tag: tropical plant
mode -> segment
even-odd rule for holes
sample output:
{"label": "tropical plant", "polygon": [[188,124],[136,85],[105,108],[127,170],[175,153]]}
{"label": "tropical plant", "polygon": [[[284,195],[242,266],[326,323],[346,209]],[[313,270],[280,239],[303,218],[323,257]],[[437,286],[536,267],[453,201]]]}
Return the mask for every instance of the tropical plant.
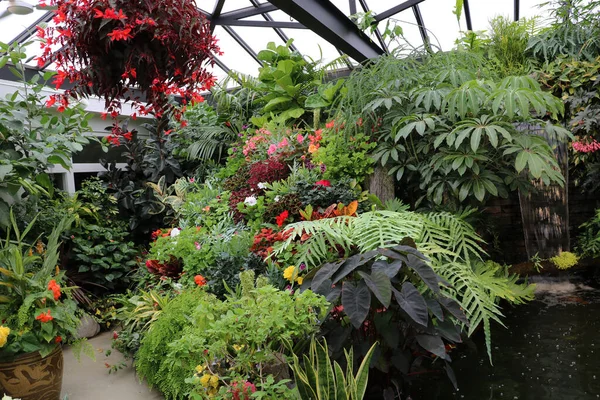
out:
{"label": "tropical plant", "polygon": [[46,107],[43,92],[46,82],[54,76],[54,72],[38,73],[29,78],[24,62],[27,58],[26,47],[32,43],[8,45],[0,42],[0,68],[8,63],[12,64],[9,68],[12,74],[21,82],[22,86],[12,94],[0,99],[0,227],[4,228],[10,225],[9,217],[9,208],[13,205],[21,203],[32,196],[53,195],[54,187],[47,170],[53,165],[60,165],[68,170],[71,165],[71,154],[81,150],[89,141],[88,137],[83,136],[83,132],[87,129],[89,116],[79,107],[61,107],[62,114],[57,115]]}
{"label": "tropical plant", "polygon": [[366,391],[368,380],[370,363],[377,344],[373,344],[359,366],[355,376],[354,373],[354,354],[352,348],[345,353],[346,371],[335,361],[331,362],[326,340],[323,344],[317,342],[313,337],[310,344],[308,355],[303,354],[303,364],[295,353],[291,367],[294,374],[295,382],[302,400],[363,400]]}
{"label": "tropical plant", "polygon": [[455,215],[445,212],[424,214],[407,211],[394,212],[381,210],[361,214],[357,217],[342,216],[333,218],[295,223],[287,226],[288,236],[286,240],[276,244],[273,254],[274,259],[296,240],[304,238],[295,257],[295,265],[305,264],[309,273],[328,259],[334,247],[336,255],[341,251],[347,255],[355,251],[365,253],[395,245],[407,237],[414,238],[418,250],[430,260],[433,270],[451,284],[440,288],[442,293],[457,301],[465,312],[469,322],[468,335],[472,334],[479,325],[483,323],[487,339],[486,343],[488,352],[491,360],[491,338],[490,321],[494,320],[500,323],[502,314],[498,302],[501,299],[518,304],[533,298],[533,285],[522,285],[517,283],[518,276],[507,276],[505,271],[498,268],[485,268],[482,264],[483,251],[481,247],[482,241],[471,226],[463,219],[469,214]]}
{"label": "tropical plant", "polygon": [[[529,132],[538,128],[545,129],[550,136],[563,140],[571,135],[563,128],[550,122],[549,118],[556,121],[563,112],[563,104],[559,99],[544,91],[533,78],[526,76],[510,76],[499,80],[482,55],[462,52],[399,59],[392,57],[381,57],[370,66],[353,73],[347,81],[348,93],[339,103],[339,115],[343,121],[347,137],[359,132],[367,134],[379,145],[374,151],[375,160],[396,178],[402,188],[402,196],[415,205],[426,199],[432,204],[480,203],[491,197],[506,196],[510,190],[532,190],[532,179],[541,179],[546,183],[565,183],[547,140]],[[362,125],[355,124],[359,117]]]}
{"label": "tropical plant", "polygon": [[2,320],[0,327],[0,361],[10,361],[20,354],[38,352],[43,357],[48,356],[61,342],[73,339],[80,321],[76,314],[77,306],[69,295],[70,288],[64,287],[64,271],[59,271],[57,265],[59,257],[60,237],[73,220],[65,217],[50,234],[46,244],[39,241],[37,245],[28,245],[23,239],[32,228],[35,221],[31,222],[21,233],[11,211],[11,226],[5,239],[0,242],[0,313]]}
{"label": "tropical plant", "polygon": [[555,256],[550,258],[549,261],[553,264],[559,269],[563,270],[568,269],[576,265],[579,261],[579,257],[575,254],[571,252],[562,252]]}
{"label": "tropical plant", "polygon": [[581,254],[582,257],[600,257],[600,209],[597,209],[594,216],[580,226],[581,232],[577,239],[577,244],[575,248],[578,254]]}
{"label": "tropical plant", "polygon": [[[133,116],[152,114],[159,118],[171,112],[176,120],[181,120],[182,112],[176,104],[168,100],[168,96],[179,95],[187,102],[194,103],[204,101],[200,93],[211,88],[216,79],[205,69],[219,50],[207,19],[193,1],[160,0],[149,3],[138,3],[127,1],[98,0],[90,1],[53,0],[49,3],[56,7],[54,23],[37,30],[42,41],[43,54],[37,59],[40,66],[54,61],[58,73],[54,82],[59,89],[66,79],[74,83],[74,87],[52,96],[50,101],[57,101],[65,107],[72,98],[85,97],[93,93],[106,100],[106,111],[116,121],[111,135],[118,136],[125,133],[116,122],[123,102],[130,101],[135,111]],[[143,105],[139,94],[135,94],[134,87],[145,95]]]}

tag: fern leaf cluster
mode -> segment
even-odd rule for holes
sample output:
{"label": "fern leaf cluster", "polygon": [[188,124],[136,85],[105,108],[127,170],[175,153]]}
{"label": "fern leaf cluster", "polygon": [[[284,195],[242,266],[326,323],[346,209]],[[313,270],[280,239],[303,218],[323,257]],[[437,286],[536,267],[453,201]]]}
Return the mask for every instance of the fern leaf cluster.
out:
{"label": "fern leaf cluster", "polygon": [[412,238],[420,251],[430,259],[433,269],[450,284],[441,290],[457,301],[465,311],[470,323],[469,336],[482,323],[484,327],[487,350],[491,361],[491,336],[490,323],[492,319],[501,324],[503,315],[498,302],[502,299],[518,304],[533,298],[533,286],[518,284],[516,276],[509,276],[500,265],[489,262],[483,263],[484,251],[481,246],[483,241],[465,219],[472,211],[456,215],[446,212],[419,213],[401,209],[397,211],[380,210],[364,213],[356,217],[339,217],[314,221],[305,221],[288,225],[289,238],[284,242],[280,243],[273,253],[275,257],[283,252],[296,240],[303,238],[302,246],[297,247],[299,262],[305,262],[309,268],[319,266],[331,257],[332,249],[349,251],[353,249],[364,252],[395,245],[407,237]]}

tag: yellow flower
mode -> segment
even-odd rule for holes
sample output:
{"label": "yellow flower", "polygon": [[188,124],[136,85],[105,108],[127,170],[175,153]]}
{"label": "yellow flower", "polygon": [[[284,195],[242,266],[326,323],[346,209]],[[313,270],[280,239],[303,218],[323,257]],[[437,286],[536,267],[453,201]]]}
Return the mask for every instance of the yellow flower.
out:
{"label": "yellow flower", "polygon": [[217,393],[218,395],[218,391],[217,388],[210,388],[208,391],[209,398],[210,397],[214,397]]}
{"label": "yellow flower", "polygon": [[210,378],[210,384],[213,388],[217,388],[219,384],[219,380],[217,376],[216,375],[212,375]]}
{"label": "yellow flower", "polygon": [[232,346],[236,352],[238,352],[244,348],[246,346],[244,345],[239,345],[235,344]]}
{"label": "yellow flower", "polygon": [[208,374],[204,374],[200,379],[200,384],[204,387],[209,387],[210,379],[211,379],[211,375]]}
{"label": "yellow flower", "polygon": [[297,281],[298,285],[302,285],[303,281],[303,277],[298,277],[296,281]]}
{"label": "yellow flower", "polygon": [[0,326],[0,348],[4,346],[7,342],[8,336],[10,333],[10,328],[2,326]]}
{"label": "yellow flower", "polygon": [[297,275],[295,266],[289,266],[283,271],[283,275],[284,279],[289,280],[287,281],[293,282],[293,281]]}
{"label": "yellow flower", "polygon": [[197,365],[195,368],[196,372],[198,373],[202,373],[204,371],[205,367],[204,365]]}

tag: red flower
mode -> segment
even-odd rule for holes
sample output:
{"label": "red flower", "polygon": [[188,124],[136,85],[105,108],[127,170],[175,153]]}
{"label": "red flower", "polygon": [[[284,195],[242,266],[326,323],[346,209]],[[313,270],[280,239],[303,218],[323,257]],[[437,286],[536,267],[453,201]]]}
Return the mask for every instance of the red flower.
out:
{"label": "red flower", "polygon": [[56,102],[57,101],[56,96],[52,95],[51,97],[50,95],[46,102],[46,107],[52,107]]}
{"label": "red flower", "polygon": [[331,121],[326,123],[326,128],[330,129],[334,127],[335,125],[335,121],[333,120]]}
{"label": "red flower", "polygon": [[127,132],[122,135],[126,140],[131,141],[132,139],[132,133],[133,132],[129,131]]}
{"label": "red flower", "polygon": [[276,222],[279,227],[280,227],[284,224],[285,220],[289,217],[289,212],[286,210],[284,211],[276,217]]}
{"label": "red flower", "polygon": [[55,339],[55,343],[59,343],[62,342],[62,338],[61,336],[57,336]]}
{"label": "red flower", "polygon": [[315,181],[315,185],[326,187],[331,187],[331,184],[329,180],[321,180],[316,182]]}
{"label": "red flower", "polygon": [[123,29],[115,29],[110,33],[107,36],[111,38],[112,41],[117,40],[127,40],[133,38],[133,37],[130,32],[131,32],[131,28],[125,28]]}
{"label": "red flower", "polygon": [[50,314],[50,310],[48,309],[47,313],[41,312],[38,316],[37,315],[35,319],[40,321],[43,323],[45,323],[53,320],[54,319]]}
{"label": "red flower", "polygon": [[115,331],[113,331],[113,338],[114,340],[118,339],[119,336],[117,332]]}
{"label": "red flower", "polygon": [[207,282],[205,278],[201,275],[196,275],[194,278],[194,282],[200,287],[205,286]]}
{"label": "red flower", "polygon": [[61,288],[54,279],[53,279],[49,281],[48,286],[48,290],[51,290],[53,293],[54,300],[57,301],[61,296],[61,292],[60,290]]}

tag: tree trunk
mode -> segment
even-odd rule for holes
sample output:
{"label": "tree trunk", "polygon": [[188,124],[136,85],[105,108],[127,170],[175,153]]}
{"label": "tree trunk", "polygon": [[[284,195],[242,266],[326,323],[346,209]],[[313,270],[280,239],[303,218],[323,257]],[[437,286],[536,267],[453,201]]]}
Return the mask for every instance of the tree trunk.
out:
{"label": "tree trunk", "polygon": [[388,174],[388,168],[383,167],[379,164],[377,164],[373,173],[367,179],[367,184],[366,186],[370,193],[375,195],[384,203],[395,198],[395,194],[394,177]]}

